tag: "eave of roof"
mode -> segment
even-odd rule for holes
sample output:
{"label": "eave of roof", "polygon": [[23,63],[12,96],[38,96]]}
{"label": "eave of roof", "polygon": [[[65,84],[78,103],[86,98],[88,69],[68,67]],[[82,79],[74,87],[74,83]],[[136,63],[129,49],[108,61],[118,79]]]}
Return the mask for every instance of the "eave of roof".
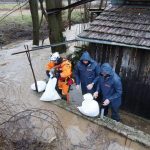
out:
{"label": "eave of roof", "polygon": [[124,44],[122,43],[109,41],[103,40],[92,39],[86,38],[76,37],[77,40],[83,41],[91,43],[104,44],[108,45],[121,46],[125,47],[136,48],[141,49],[150,50],[150,47],[142,46],[135,45],[129,44]]}
{"label": "eave of roof", "polygon": [[149,17],[150,11],[150,7],[135,7],[126,5],[118,8],[111,8],[110,10],[106,10],[93,21],[88,29],[85,29],[82,33],[78,35],[78,39],[89,42],[104,44],[115,45],[143,49],[150,50],[150,15]]}

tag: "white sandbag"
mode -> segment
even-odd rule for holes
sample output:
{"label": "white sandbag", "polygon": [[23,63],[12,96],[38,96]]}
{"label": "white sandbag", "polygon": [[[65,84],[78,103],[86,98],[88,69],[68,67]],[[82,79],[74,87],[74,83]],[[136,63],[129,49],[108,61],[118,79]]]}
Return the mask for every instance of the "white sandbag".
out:
{"label": "white sandbag", "polygon": [[99,115],[99,106],[97,101],[93,100],[93,96],[89,93],[88,93],[84,95],[83,94],[84,101],[82,102],[82,106],[77,107],[81,113],[87,116],[91,117],[95,117]]}
{"label": "white sandbag", "polygon": [[84,100],[93,100],[93,97],[91,93],[88,93],[83,95]]}
{"label": "white sandbag", "polygon": [[[44,81],[37,81],[38,92],[43,92],[45,90],[46,86],[46,82]],[[35,84],[34,82],[31,86],[31,88],[32,90],[36,90]]]}
{"label": "white sandbag", "polygon": [[55,88],[57,80],[56,78],[51,78],[53,79],[50,78],[47,84],[45,91],[41,97],[40,100],[43,101],[53,101],[59,99],[61,99],[57,92]]}

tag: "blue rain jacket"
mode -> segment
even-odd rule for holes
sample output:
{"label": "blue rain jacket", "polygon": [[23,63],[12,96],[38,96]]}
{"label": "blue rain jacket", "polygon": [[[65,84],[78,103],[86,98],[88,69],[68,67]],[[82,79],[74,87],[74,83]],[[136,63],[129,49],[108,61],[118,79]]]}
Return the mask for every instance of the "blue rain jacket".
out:
{"label": "blue rain jacket", "polygon": [[119,107],[121,104],[122,89],[122,85],[120,77],[113,71],[111,66],[107,63],[105,63],[101,66],[100,73],[105,73],[111,76],[108,76],[110,77],[105,78],[102,76],[101,75],[98,79],[97,91],[98,89],[102,94],[103,98],[103,102],[105,99],[109,99],[111,103],[112,107]]}
{"label": "blue rain jacket", "polygon": [[[93,82],[95,82],[94,79],[98,76],[100,72],[100,68],[96,61],[93,60],[90,56],[88,52],[84,52],[81,57],[79,62],[77,64],[74,71],[74,74],[77,86],[78,84],[79,86],[81,82],[81,86],[82,92],[83,94],[88,93],[93,93],[96,91],[96,87],[97,87],[95,84],[92,90],[88,90],[87,87],[87,85]],[[89,64],[87,65],[83,64],[83,62],[84,60],[89,61]]]}

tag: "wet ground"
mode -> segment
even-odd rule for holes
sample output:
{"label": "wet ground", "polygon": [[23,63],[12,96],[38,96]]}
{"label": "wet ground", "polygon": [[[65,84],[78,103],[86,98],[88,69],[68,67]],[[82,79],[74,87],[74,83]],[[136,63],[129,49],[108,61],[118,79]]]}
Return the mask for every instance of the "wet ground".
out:
{"label": "wet ground", "polygon": [[[100,127],[90,122],[64,110],[54,105],[49,102],[42,102],[39,100],[41,95],[39,92],[38,94],[30,89],[30,85],[34,82],[28,61],[25,53],[18,55],[11,55],[12,53],[24,50],[24,44],[31,45],[32,41],[21,41],[16,43],[5,46],[0,52],[0,98],[4,98],[11,102],[20,103],[25,103],[26,107],[33,108],[41,108],[45,109],[52,110],[57,114],[68,136],[71,140],[72,144],[76,146],[74,149],[100,149],[119,150],[123,150],[123,149],[127,150],[129,149],[142,150],[148,149],[141,146],[136,143],[130,141],[121,136],[106,129]],[[45,73],[45,64],[47,63],[49,55],[51,51],[49,47],[48,49],[44,49],[35,52],[31,52],[31,57],[33,65],[37,80],[42,80],[46,78]],[[124,123],[135,127],[149,133],[150,131],[149,121],[139,118],[137,118],[133,115],[128,114],[122,111],[121,115]],[[81,99],[81,94],[76,91],[72,91],[72,102],[76,105],[81,104],[80,97]]]}
{"label": "wet ground", "polygon": [[[24,103],[29,107],[38,108],[42,108],[52,110],[56,113],[61,121],[64,128],[72,143],[78,147],[78,149],[86,149],[82,147],[89,145],[88,146],[92,149],[97,149],[93,145],[92,139],[86,138],[93,135],[97,140],[93,143],[98,146],[101,141],[103,146],[100,148],[104,148],[104,145],[109,149],[120,150],[125,148],[130,150],[129,146],[135,145],[136,149],[142,150],[137,144],[124,143],[124,138],[117,135],[102,128],[101,129],[96,125],[90,122],[68,112],[48,102],[41,102],[39,99],[42,94],[38,94],[30,89],[30,86],[33,82],[33,80],[31,72],[30,67],[25,54],[22,54],[13,56],[11,55],[13,52],[25,50],[24,49],[22,44],[32,44],[28,40],[27,42],[19,43],[13,49],[14,45],[13,44],[6,47],[0,51],[0,73],[1,93],[1,97],[6,97],[9,101],[13,102]],[[32,62],[35,70],[37,80],[41,80],[45,79],[45,65],[48,59],[49,54],[51,49],[43,49],[43,50],[31,53]],[[72,102],[77,105],[82,102],[78,100],[80,96],[81,98],[81,93],[75,93],[78,91],[71,91],[75,94],[73,95]],[[101,136],[97,136],[100,138],[97,138],[96,134],[99,129]],[[144,124],[144,129],[146,126]],[[133,124],[135,123],[133,120]],[[139,125],[139,121],[137,124]],[[128,114],[124,115],[125,116]],[[143,123],[142,126],[143,128]]]}

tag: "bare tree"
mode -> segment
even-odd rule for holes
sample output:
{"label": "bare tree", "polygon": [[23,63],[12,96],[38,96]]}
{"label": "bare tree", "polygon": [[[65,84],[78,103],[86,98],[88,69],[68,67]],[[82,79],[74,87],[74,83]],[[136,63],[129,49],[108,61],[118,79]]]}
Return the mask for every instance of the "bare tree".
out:
{"label": "bare tree", "polygon": [[33,30],[33,45],[39,45],[39,22],[38,7],[38,0],[29,0],[30,9],[32,18]]}
{"label": "bare tree", "polygon": [[[73,8],[69,8],[68,11],[68,19],[69,31],[71,28],[71,17],[72,11],[75,9]],[[68,0],[68,5],[70,5],[71,4],[71,0]]]}
{"label": "bare tree", "polygon": [[89,18],[89,16],[87,4],[84,4],[84,17],[83,21],[86,22],[88,22]]}
{"label": "bare tree", "polygon": [[100,2],[99,9],[103,9],[102,8],[104,1],[105,0],[101,0]]}
{"label": "bare tree", "polygon": [[[56,43],[63,42],[65,40],[63,36],[63,32],[62,34],[63,28],[62,21],[61,12],[59,12],[55,14],[48,15],[48,20],[49,32],[49,36],[50,42],[51,44]],[[46,0],[46,9],[50,9],[61,8],[62,6],[62,0],[56,0],[58,1],[50,0]],[[52,47],[52,52],[58,51],[58,52],[62,53],[66,51],[66,46],[60,46],[56,47]]]}

